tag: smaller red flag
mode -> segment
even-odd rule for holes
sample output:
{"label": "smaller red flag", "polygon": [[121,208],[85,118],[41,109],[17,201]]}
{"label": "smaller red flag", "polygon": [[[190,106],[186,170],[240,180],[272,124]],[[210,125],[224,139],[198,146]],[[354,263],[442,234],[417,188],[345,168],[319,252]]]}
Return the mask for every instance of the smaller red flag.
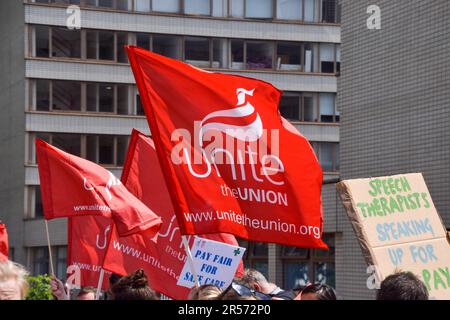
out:
{"label": "smaller red flag", "polygon": [[161,225],[162,221],[157,215],[126,189],[121,182],[109,171],[97,164],[65,152],[36,138],[36,149],[44,214],[46,219],[92,215],[112,218],[120,236],[127,236],[137,233],[143,233],[151,237],[155,236]]}
{"label": "smaller red flag", "polygon": [[4,224],[0,223],[0,261],[7,261],[8,259],[8,236],[6,228]]}
{"label": "smaller red flag", "polygon": [[[100,216],[86,216],[84,217],[73,217],[68,219],[68,248],[67,265],[79,267],[80,274],[81,287],[90,286],[97,287],[105,254],[112,228],[111,219]],[[102,289],[108,288],[109,284],[109,278],[110,272],[106,271],[103,280]]]}

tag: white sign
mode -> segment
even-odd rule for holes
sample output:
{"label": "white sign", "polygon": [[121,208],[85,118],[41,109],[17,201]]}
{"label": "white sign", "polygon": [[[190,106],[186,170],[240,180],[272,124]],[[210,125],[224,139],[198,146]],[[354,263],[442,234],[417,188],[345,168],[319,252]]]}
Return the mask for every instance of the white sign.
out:
{"label": "white sign", "polygon": [[[191,250],[194,266],[200,285],[208,284],[212,284],[220,288],[225,288],[230,285],[244,253],[246,249],[244,248],[223,243],[198,237],[196,236]],[[178,285],[190,288],[195,285],[195,279],[188,260],[187,260],[179,277],[177,284]]]}

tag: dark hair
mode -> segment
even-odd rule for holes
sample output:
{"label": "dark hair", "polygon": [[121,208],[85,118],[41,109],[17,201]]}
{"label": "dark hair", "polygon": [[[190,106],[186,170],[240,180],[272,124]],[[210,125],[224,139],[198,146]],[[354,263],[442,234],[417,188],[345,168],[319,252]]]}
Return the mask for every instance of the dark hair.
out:
{"label": "dark hair", "polygon": [[428,291],[424,283],[416,276],[410,272],[400,272],[391,275],[384,279],[381,284],[380,288],[377,292],[377,300],[428,300],[429,296]]}
{"label": "dark hair", "polygon": [[127,276],[122,277],[111,289],[113,294],[114,300],[158,300],[156,295],[154,291],[148,286],[148,282],[145,273],[141,268],[133,273]]}
{"label": "dark hair", "polygon": [[77,296],[78,297],[82,295],[88,294],[91,293],[96,294],[97,289],[95,287],[89,286],[85,286],[87,287],[82,287]]}
{"label": "dark hair", "polygon": [[118,282],[121,278],[121,276],[115,273],[112,273],[109,278],[109,282],[110,286],[111,287]]}
{"label": "dark hair", "polygon": [[312,284],[305,287],[301,292],[302,295],[311,293],[315,294],[318,300],[337,300],[336,294],[334,289],[330,286],[326,284],[322,284],[318,283],[316,284]]}
{"label": "dark hair", "polygon": [[233,282],[230,286],[221,293],[217,298],[217,300],[248,300],[249,297],[252,297],[257,300],[270,300],[271,296],[255,290],[252,288]]}

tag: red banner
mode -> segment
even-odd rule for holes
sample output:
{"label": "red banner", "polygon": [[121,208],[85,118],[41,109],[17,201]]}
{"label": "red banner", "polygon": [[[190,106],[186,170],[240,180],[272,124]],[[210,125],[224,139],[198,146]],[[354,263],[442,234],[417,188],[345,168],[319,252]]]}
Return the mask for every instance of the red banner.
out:
{"label": "red banner", "polygon": [[278,110],[280,91],[268,83],[254,79],[204,71],[179,61],[167,58],[129,45],[127,51],[171,197],[182,234],[230,233],[250,240],[313,248],[327,248],[321,239],[323,224],[321,198],[322,170],[308,141],[280,117]]}
{"label": "red banner", "polygon": [[0,223],[0,261],[7,261],[8,259],[8,236],[6,228],[4,224]]}
{"label": "red banner", "polygon": [[92,215],[112,218],[120,235],[127,236],[136,233],[144,233],[150,236],[155,236],[161,225],[161,219],[125,188],[119,179],[106,169],[94,163],[67,153],[52,146],[41,140],[36,139],[36,149],[44,214],[46,219]]}
{"label": "red banner", "polygon": [[[74,266],[80,270],[80,284],[82,287],[87,286],[97,287],[104,258],[104,257],[111,233],[111,224],[112,220],[108,218],[99,216],[86,216],[84,217],[73,217],[68,219],[68,247],[67,266]],[[102,285],[102,289],[108,289],[110,272],[105,272]]]}
{"label": "red banner", "polygon": [[[150,238],[138,235],[123,238],[119,238],[118,234],[113,231],[110,243],[105,257],[104,268],[110,271],[123,275],[134,271],[139,268],[145,268],[151,287],[169,297],[176,299],[186,299],[190,289],[176,285],[178,278],[186,259],[179,228],[176,221],[172,204],[159,164],[152,140],[140,132],[133,130],[122,175],[122,181],[128,190],[132,193],[161,217],[163,223],[156,242]],[[210,234],[203,237],[237,246],[235,237],[228,234]],[[242,263],[238,271],[238,275],[242,274],[243,268]],[[190,244],[194,243],[191,237]]]}

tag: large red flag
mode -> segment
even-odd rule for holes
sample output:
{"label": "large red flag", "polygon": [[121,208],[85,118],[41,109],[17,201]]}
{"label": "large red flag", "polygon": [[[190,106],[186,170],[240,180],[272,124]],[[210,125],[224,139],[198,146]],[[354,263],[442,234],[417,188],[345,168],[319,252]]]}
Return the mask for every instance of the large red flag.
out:
{"label": "large red flag", "polygon": [[[117,233],[113,230],[110,243],[106,253],[103,267],[107,270],[123,275],[134,271],[139,268],[146,270],[152,288],[174,299],[186,299],[189,292],[188,288],[177,286],[177,281],[186,260],[186,256],[178,226],[175,218],[174,211],[154,147],[153,141],[148,137],[134,129],[130,141],[122,175],[122,181],[126,188],[162,218],[163,225],[158,235],[156,242],[148,237],[137,235],[120,238]],[[234,245],[238,245],[235,237],[229,234],[209,234],[201,237]],[[243,271],[243,266],[241,262],[236,275],[241,275]],[[190,244],[195,240],[191,237]]]}
{"label": "large red flag", "polygon": [[4,224],[0,223],[0,261],[4,261],[8,260],[8,236],[6,228]]}
{"label": "large red flag", "polygon": [[[111,232],[111,224],[112,220],[108,218],[100,216],[76,216],[68,219],[68,246],[67,265],[79,267],[81,286],[92,286],[97,287],[99,282],[100,274],[106,250]],[[102,284],[102,289],[108,288],[109,284],[109,272],[105,272]]]}
{"label": "large red flag", "polygon": [[150,236],[155,236],[161,225],[161,219],[125,188],[121,182],[110,172],[104,168],[94,163],[67,153],[52,146],[41,140],[36,139],[36,150],[45,219],[91,215],[103,216],[112,218],[120,235],[125,236],[136,233],[144,233]]}
{"label": "large red flag", "polygon": [[293,132],[283,121],[278,112],[280,91],[268,83],[254,79],[204,71],[181,62],[161,56],[133,46],[128,46],[127,51],[169,190],[172,197],[181,234],[199,234],[224,232],[255,241],[270,242],[304,247],[327,248],[321,239],[323,225],[321,199],[322,170],[308,141],[297,132]]}

